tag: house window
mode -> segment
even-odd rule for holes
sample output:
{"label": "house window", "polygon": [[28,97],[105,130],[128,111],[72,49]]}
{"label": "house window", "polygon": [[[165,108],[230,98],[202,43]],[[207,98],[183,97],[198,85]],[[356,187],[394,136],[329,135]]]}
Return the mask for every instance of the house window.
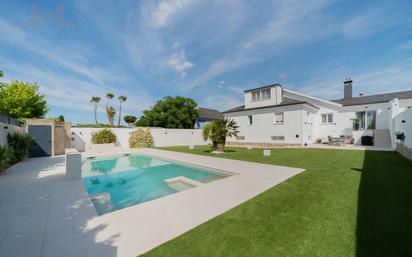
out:
{"label": "house window", "polygon": [[367,129],[376,129],[376,111],[367,111]]}
{"label": "house window", "polygon": [[260,99],[260,91],[252,91],[252,101],[259,101]]}
{"label": "house window", "polygon": [[332,124],[333,122],[333,113],[326,113],[328,114],[323,114],[321,115],[322,119],[322,124]]}
{"label": "house window", "polygon": [[271,98],[271,91],[269,87],[268,89],[263,89],[262,92],[261,90],[262,100],[267,100]]}
{"label": "house window", "polygon": [[271,98],[271,92],[270,88],[266,88],[266,89],[252,91],[251,93],[252,97],[252,101],[254,101],[267,100]]}
{"label": "house window", "polygon": [[280,113],[275,113],[274,120],[274,124],[283,124],[284,120],[284,113],[282,112]]}
{"label": "house window", "polygon": [[376,129],[376,111],[362,111],[360,112],[356,112],[356,116],[354,120],[353,121],[353,130],[357,131],[359,130],[372,129]]}
{"label": "house window", "polygon": [[248,115],[248,119],[249,125],[252,125],[253,123],[253,119],[252,115]]}

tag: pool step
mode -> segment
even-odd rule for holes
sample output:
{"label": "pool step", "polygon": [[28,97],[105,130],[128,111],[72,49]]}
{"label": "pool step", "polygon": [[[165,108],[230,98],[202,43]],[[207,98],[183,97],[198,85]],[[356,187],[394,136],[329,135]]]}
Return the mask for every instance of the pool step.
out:
{"label": "pool step", "polygon": [[170,187],[176,189],[174,190],[182,191],[199,186],[204,185],[204,183],[182,176],[177,176],[179,177],[174,177],[169,179],[165,179],[164,182]]}
{"label": "pool step", "polygon": [[109,212],[110,212],[116,209],[113,204],[110,197],[110,194],[106,192],[103,193],[91,196],[91,199],[96,209],[99,214],[103,214]]}

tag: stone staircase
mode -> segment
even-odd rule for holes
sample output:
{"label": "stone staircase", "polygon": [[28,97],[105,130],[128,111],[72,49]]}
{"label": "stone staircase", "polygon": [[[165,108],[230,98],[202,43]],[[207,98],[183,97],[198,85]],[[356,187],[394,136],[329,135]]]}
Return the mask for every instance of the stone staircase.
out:
{"label": "stone staircase", "polygon": [[375,130],[374,131],[374,147],[386,149],[387,148],[391,148],[391,140],[390,131],[387,129],[377,129]]}

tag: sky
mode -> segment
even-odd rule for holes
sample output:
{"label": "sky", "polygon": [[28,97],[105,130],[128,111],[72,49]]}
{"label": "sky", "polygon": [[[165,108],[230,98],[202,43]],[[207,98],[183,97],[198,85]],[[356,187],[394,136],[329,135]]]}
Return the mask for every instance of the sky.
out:
{"label": "sky", "polygon": [[[50,109],[47,116],[64,115],[67,120],[73,123],[94,123],[93,106],[89,101],[92,96],[104,97],[107,92],[127,96],[128,100],[124,103],[123,113],[137,116],[164,96],[183,96],[193,98],[199,106],[212,108],[222,111],[243,104],[243,90],[280,82],[285,88],[325,99],[340,99],[343,94],[343,81],[349,77],[353,80],[354,94],[370,94],[393,91],[412,90],[412,4],[411,0],[401,1],[301,1],[237,0],[229,1],[207,0],[113,1],[9,1],[2,2],[0,10],[0,68],[5,74],[3,82],[20,80],[38,84],[41,92],[45,94]],[[106,123],[103,100],[99,107],[99,121]],[[116,99],[110,103],[118,109],[118,103]]]}

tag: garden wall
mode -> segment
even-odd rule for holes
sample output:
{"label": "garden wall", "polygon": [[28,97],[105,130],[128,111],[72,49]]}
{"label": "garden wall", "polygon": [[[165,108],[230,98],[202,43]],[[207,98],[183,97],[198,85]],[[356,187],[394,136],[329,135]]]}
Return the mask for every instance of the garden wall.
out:
{"label": "garden wall", "polygon": [[393,132],[403,132],[405,135],[405,140],[404,145],[411,149],[412,149],[412,108],[409,108],[402,112],[397,115],[394,119],[395,131]]}
{"label": "garden wall", "polygon": [[24,128],[1,122],[0,123],[0,145],[6,145],[7,143],[7,135],[8,133],[19,132],[24,133],[25,131],[25,129]]}
{"label": "garden wall", "polygon": [[[154,146],[157,147],[171,146],[200,145],[207,144],[207,142],[204,142],[202,136],[202,129],[174,129],[154,128],[150,128],[150,130],[154,140]],[[103,129],[101,128],[79,128],[75,127],[71,129],[72,147],[73,147],[80,151],[85,151],[86,144],[91,144],[91,133],[98,131]],[[117,139],[116,145],[124,148],[128,148],[128,142],[129,134],[137,128],[110,128],[117,135]]]}

